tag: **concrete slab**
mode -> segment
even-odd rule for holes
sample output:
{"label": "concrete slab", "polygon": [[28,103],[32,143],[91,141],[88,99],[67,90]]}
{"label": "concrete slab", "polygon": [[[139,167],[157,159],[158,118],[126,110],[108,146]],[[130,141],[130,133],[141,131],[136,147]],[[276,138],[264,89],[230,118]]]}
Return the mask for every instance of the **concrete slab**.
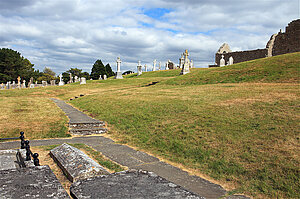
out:
{"label": "concrete slab", "polygon": [[78,181],[72,184],[70,190],[72,197],[77,199],[84,198],[110,198],[119,199],[123,198],[140,199],[156,199],[172,198],[183,199],[189,198],[198,199],[203,198],[193,193],[188,191],[181,187],[172,183],[165,179],[160,177],[153,173],[144,171],[131,170],[129,171],[121,172],[105,176],[100,176],[95,178],[83,180]]}
{"label": "concrete slab", "polygon": [[70,181],[73,182],[77,180],[82,179],[88,178],[101,175],[109,174],[109,172],[105,170],[105,169],[92,159],[80,150],[65,143],[55,148],[50,151],[50,155],[62,170]]}
{"label": "concrete slab", "polygon": [[11,199],[21,198],[23,199],[44,198],[42,199],[50,198],[65,199],[70,198],[59,182],[54,174],[48,166],[39,166],[37,167],[23,168],[3,170],[0,171],[0,198]]}

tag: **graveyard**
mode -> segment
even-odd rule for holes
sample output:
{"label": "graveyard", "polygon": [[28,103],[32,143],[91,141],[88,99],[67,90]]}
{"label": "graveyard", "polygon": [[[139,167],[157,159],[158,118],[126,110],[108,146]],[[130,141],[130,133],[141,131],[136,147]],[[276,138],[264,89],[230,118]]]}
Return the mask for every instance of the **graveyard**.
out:
{"label": "graveyard", "polygon": [[[158,173],[142,172],[138,169],[146,170],[151,163],[168,165],[186,172],[190,175],[199,177],[222,187],[221,189],[213,187],[220,196],[229,197],[239,194],[255,198],[300,198],[299,181],[300,148],[299,143],[299,73],[300,53],[298,52],[244,62],[217,68],[189,68],[143,72],[141,63],[137,64],[138,73],[121,76],[119,63],[117,75],[106,79],[77,81],[73,83],[57,86],[38,86],[31,88],[0,90],[0,137],[17,137],[22,130],[34,146],[49,145],[48,153],[55,155],[55,147],[60,147],[62,143],[75,144],[66,148],[71,151],[76,151],[76,144],[85,144],[101,151],[106,158],[118,163],[114,171],[120,171],[126,168],[137,169],[95,178],[95,185],[103,187],[103,182],[113,182],[116,177],[123,183],[123,175],[128,175],[132,182],[138,181],[140,186],[136,186],[138,190],[144,190],[145,183],[153,184],[152,189],[146,190],[145,195],[160,190],[165,194],[171,194],[173,188],[177,194],[171,197],[187,198],[202,197],[193,186],[170,185],[171,177],[166,180],[167,176],[157,177]],[[89,186],[89,178],[77,183],[71,172],[69,180],[75,182],[70,189],[74,198],[85,198],[87,193],[82,189],[97,189]],[[128,163],[128,159],[112,154],[119,148],[130,151],[133,157],[132,161],[140,160],[144,164]],[[86,114],[91,119],[82,122],[86,126],[78,128],[79,119],[70,117],[76,111]],[[91,129],[95,130],[93,135],[77,135],[76,130]],[[101,175],[106,173],[107,166],[100,164],[104,172],[97,171]],[[10,142],[0,141],[1,150]],[[88,127],[89,123],[97,123],[99,126]],[[46,166],[40,169],[47,174]],[[115,198],[122,197],[115,192]],[[61,198],[68,197],[63,192]],[[104,187],[102,192],[108,194]],[[142,180],[136,176],[144,176]],[[112,147],[111,152],[106,148]],[[118,63],[122,62],[118,57]],[[210,198],[208,194],[204,198]]]}

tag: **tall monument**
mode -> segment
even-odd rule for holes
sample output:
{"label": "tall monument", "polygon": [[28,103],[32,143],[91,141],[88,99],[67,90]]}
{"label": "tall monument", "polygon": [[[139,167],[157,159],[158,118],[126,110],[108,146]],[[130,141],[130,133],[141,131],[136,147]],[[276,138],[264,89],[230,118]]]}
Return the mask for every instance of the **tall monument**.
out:
{"label": "tall monument", "polygon": [[120,57],[118,57],[116,61],[117,63],[117,70],[116,74],[115,79],[123,79],[122,73],[120,69],[121,63]]}
{"label": "tall monument", "polygon": [[181,71],[180,75],[184,75],[190,72],[189,68],[190,66],[190,62],[188,58],[189,54],[187,48],[183,54],[184,58],[184,62],[182,67],[182,71]]}

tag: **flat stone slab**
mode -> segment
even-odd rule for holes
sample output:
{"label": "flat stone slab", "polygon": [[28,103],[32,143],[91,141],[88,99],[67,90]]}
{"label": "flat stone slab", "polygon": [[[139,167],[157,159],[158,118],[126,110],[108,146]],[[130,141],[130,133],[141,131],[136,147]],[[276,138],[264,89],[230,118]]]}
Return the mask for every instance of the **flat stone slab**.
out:
{"label": "flat stone slab", "polygon": [[47,198],[68,199],[70,198],[55,176],[51,169],[47,166],[42,166],[26,168],[21,168],[4,170],[0,170],[0,198],[10,199],[14,199],[18,198],[23,199],[43,198],[43,199]]}
{"label": "flat stone slab", "polygon": [[107,171],[100,165],[80,150],[65,143],[63,143],[63,144],[55,148],[50,151],[50,155],[62,170],[70,181],[73,182],[77,181],[79,179],[83,179],[101,175],[109,174],[109,172]]}
{"label": "flat stone slab", "polygon": [[34,166],[34,164],[32,160],[28,161],[25,161],[26,157],[26,150],[24,149],[11,149],[9,150],[0,150],[0,170],[13,169],[17,168]]}
{"label": "flat stone slab", "polygon": [[93,178],[82,180],[77,181],[71,185],[70,192],[72,197],[77,199],[88,198],[92,199],[101,198],[107,198],[122,199],[120,198],[143,199],[163,198],[170,199],[168,198],[184,199],[188,198],[193,199],[204,199],[204,198],[193,193],[188,191],[181,187],[172,183],[165,179],[160,177],[153,173],[145,171],[131,170],[117,173],[104,176],[100,176]]}

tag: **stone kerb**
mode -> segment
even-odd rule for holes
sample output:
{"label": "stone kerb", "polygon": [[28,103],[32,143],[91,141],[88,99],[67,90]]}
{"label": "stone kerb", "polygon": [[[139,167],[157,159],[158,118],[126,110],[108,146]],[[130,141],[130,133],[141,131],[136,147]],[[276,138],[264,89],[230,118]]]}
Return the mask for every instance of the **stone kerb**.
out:
{"label": "stone kerb", "polygon": [[190,198],[197,199],[204,198],[186,190],[180,186],[176,185],[165,179],[156,175],[155,173],[139,170],[128,170],[130,171],[125,171],[108,175],[82,180],[77,181],[71,185],[70,192],[72,197],[77,199],[82,198],[112,198],[117,199],[130,198],[134,199],[141,198],[174,198],[183,199]]}
{"label": "stone kerb", "polygon": [[109,172],[107,171],[101,166],[93,160],[80,150],[65,143],[55,148],[50,151],[50,155],[62,170],[70,181],[74,182],[80,179],[84,179],[101,175],[109,174]]}

